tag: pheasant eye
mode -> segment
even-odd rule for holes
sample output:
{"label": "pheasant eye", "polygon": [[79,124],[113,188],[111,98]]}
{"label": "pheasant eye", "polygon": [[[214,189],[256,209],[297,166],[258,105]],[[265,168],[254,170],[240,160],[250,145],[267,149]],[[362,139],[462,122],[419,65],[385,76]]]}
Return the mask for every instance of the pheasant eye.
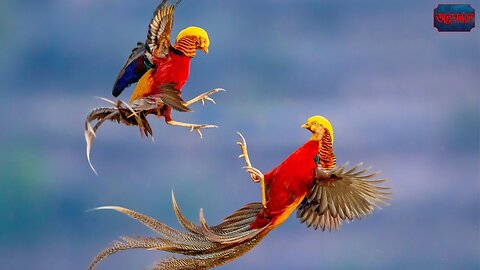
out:
{"label": "pheasant eye", "polygon": [[319,123],[315,122],[314,121],[313,125],[317,125]]}

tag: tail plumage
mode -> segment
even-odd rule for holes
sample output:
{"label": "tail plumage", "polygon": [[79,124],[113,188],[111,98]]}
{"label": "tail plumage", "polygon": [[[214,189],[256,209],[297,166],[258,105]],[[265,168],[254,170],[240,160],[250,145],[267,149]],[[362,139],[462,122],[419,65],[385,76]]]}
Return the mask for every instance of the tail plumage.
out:
{"label": "tail plumage", "polygon": [[362,163],[348,170],[346,164],[328,171],[316,170],[314,182],[306,196],[300,197],[301,203],[294,202],[282,212],[273,214],[268,212],[268,208],[264,208],[261,202],[249,203],[233,213],[216,226],[209,226],[206,221],[201,208],[200,213],[200,224],[195,224],[182,215],[172,191],[173,208],[178,220],[185,231],[176,230],[144,214],[128,209],[116,206],[106,206],[95,209],[108,209],[120,212],[138,221],[160,235],[156,237],[123,237],[112,245],[99,253],[93,260],[87,270],[93,270],[98,263],[110,255],[123,250],[139,248],[139,249],[158,250],[184,255],[179,258],[167,258],[156,264],[151,270],[209,269],[225,264],[243,255],[257,245],[269,232],[282,223],[293,210],[297,207],[297,217],[309,227],[325,229],[337,229],[344,220],[359,219],[370,214],[376,208],[387,205],[390,198],[389,188],[382,186],[384,179],[376,179],[378,173],[362,168]]}
{"label": "tail plumage", "polygon": [[96,132],[101,125],[107,120],[112,121],[130,126],[138,126],[142,135],[149,136],[153,136],[152,130],[146,116],[154,111],[156,107],[158,107],[157,103],[152,100],[144,99],[141,103],[130,105],[120,100],[116,103],[110,100],[101,97],[101,99],[113,105],[112,107],[107,107],[93,108],[87,116],[85,123],[85,138],[87,145],[87,158],[90,166],[95,173],[96,172],[90,160],[91,144],[96,135]]}
{"label": "tail plumage", "polygon": [[96,135],[98,128],[107,120],[130,126],[138,126],[142,135],[153,138],[153,133],[150,125],[146,117],[151,114],[161,117],[164,116],[167,124],[189,128],[191,131],[195,130],[202,137],[201,129],[212,128],[218,127],[214,125],[206,125],[192,124],[174,121],[170,118],[170,109],[182,112],[188,112],[192,110],[187,106],[199,101],[203,102],[207,100],[214,102],[208,95],[226,90],[219,88],[204,93],[186,102],[182,99],[180,90],[175,89],[175,83],[166,83],[161,85],[158,93],[135,99],[130,105],[122,100],[115,102],[104,98],[100,98],[113,106],[109,107],[102,107],[91,110],[86,119],[85,124],[85,138],[87,145],[87,158],[91,168],[96,173],[90,161],[91,144]]}
{"label": "tail plumage", "polygon": [[113,206],[100,207],[95,209],[109,209],[118,211],[135,219],[160,235],[160,237],[124,237],[99,253],[94,259],[87,270],[92,270],[103,259],[119,251],[138,248],[153,250],[160,250],[185,255],[180,258],[168,258],[161,261],[154,266],[151,270],[172,269],[207,269],[222,265],[243,255],[259,243],[269,231],[269,224],[260,229],[251,229],[250,225],[256,218],[257,213],[263,208],[262,203],[249,203],[226,218],[219,225],[209,226],[206,222],[201,209],[200,214],[200,224],[196,225],[185,217],[181,212],[172,193],[173,207],[178,220],[186,231],[180,231],[172,228],[160,222],[153,218],[129,209]]}

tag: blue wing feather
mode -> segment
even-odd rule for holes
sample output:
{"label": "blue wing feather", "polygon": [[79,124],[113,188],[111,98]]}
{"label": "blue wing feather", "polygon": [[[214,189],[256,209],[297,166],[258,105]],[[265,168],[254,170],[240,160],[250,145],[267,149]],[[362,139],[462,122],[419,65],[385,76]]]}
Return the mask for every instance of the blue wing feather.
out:
{"label": "blue wing feather", "polygon": [[144,44],[139,42],[136,48],[134,48],[126,63],[119,73],[113,87],[112,91],[112,95],[115,97],[119,96],[123,91],[126,88],[132,84],[137,82],[149,69],[153,67],[153,66],[148,59],[145,54],[146,48]]}

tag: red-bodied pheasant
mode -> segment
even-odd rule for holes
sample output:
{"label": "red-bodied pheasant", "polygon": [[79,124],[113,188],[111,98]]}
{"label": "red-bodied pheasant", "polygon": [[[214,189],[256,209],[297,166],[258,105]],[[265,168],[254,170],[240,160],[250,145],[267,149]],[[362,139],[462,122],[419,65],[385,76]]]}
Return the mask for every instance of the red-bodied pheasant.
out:
{"label": "red-bodied pheasant", "polygon": [[217,127],[213,125],[206,125],[192,124],[174,121],[171,116],[172,109],[183,112],[190,111],[189,106],[193,103],[201,101],[202,105],[206,100],[216,103],[209,96],[224,89],[218,88],[204,93],[186,102],[181,98],[182,88],[188,79],[191,59],[195,57],[197,49],[208,53],[210,42],[207,32],[200,27],[192,26],[183,29],[177,36],[173,45],[169,42],[173,23],[174,11],[181,0],[177,1],[173,4],[169,4],[167,0],[163,0],[157,8],[149,25],[148,35],[145,44],[139,42],[133,50],[126,63],[118,75],[113,87],[112,94],[116,97],[121,94],[123,90],[132,84],[137,83],[130,99],[130,105],[122,101],[114,102],[103,98],[114,107],[93,109],[88,115],[85,125],[85,136],[87,144],[87,157],[91,167],[90,156],[91,143],[97,130],[106,120],[115,121],[122,124],[138,126],[142,134],[148,137],[152,135],[152,130],[146,118],[150,113],[165,118],[166,124],[185,127],[198,132],[202,138],[201,129]]}
{"label": "red-bodied pheasant", "polygon": [[361,164],[347,170],[347,164],[337,167],[333,147],[334,136],[332,126],[326,118],[319,116],[312,116],[302,127],[312,132],[311,138],[277,166],[265,174],[251,166],[244,137],[239,133],[242,140],[238,142],[242,151],[241,157],[245,158],[247,170],[254,181],[261,183],[262,202],[249,203],[224,219],[218,226],[208,226],[200,209],[200,225],[196,225],[182,215],[172,194],[174,210],[180,223],[187,231],[176,230],[148,216],[125,208],[114,206],[101,207],[96,209],[112,209],[125,214],[139,221],[161,235],[156,237],[124,237],[98,254],[87,269],[92,270],[98,262],[112,254],[122,250],[137,248],[152,250],[160,250],[185,255],[180,258],[167,258],[155,265],[152,270],[208,269],[225,264],[241,256],[253,248],[271,231],[280,225],[296,210],[301,222],[315,229],[338,229],[342,221],[347,220],[359,219],[370,214],[377,207],[386,205],[390,197],[389,188],[381,185],[385,179],[375,179],[378,173],[372,173],[367,169],[363,169]]}

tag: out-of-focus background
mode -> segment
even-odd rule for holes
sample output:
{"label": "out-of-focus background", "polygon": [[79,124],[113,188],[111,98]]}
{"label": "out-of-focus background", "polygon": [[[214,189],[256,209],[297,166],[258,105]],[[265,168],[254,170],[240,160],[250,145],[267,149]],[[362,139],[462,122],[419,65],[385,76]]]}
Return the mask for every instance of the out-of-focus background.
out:
{"label": "out-of-focus background", "polygon": [[[83,131],[85,116],[91,108],[105,104],[93,96],[109,97],[114,79],[136,42],[144,40],[152,13],[159,1],[67,0],[25,1],[0,1],[0,259],[3,269],[85,269],[95,254],[121,235],[155,235],[128,217],[111,211],[85,212],[91,208],[104,205],[120,205],[140,211],[178,228],[171,206],[170,192],[174,190],[179,204],[188,217],[197,220],[199,207],[204,208],[207,220],[212,224],[244,204],[260,199],[259,188],[242,169],[243,161],[238,159],[237,130],[246,136],[253,165],[267,172],[310,137],[300,126],[310,115],[321,114],[331,119],[335,130],[335,149],[339,163],[362,161],[382,171],[395,193],[391,205],[362,220],[345,224],[337,233],[309,230],[293,216],[250,253],[220,269],[480,269],[480,38],[478,26],[470,33],[439,33],[432,25],[436,1],[229,1],[183,1],[176,11],[174,33],[190,25],[203,26],[211,37],[210,54],[200,52],[192,62],[190,79],[183,89],[185,100],[217,86],[228,90],[213,96],[218,104],[194,105],[194,113],[173,113],[177,121],[218,124],[219,129],[205,131],[203,139],[183,128],[166,126],[163,119],[150,118],[156,142],[141,138],[137,129],[110,123],[104,125],[93,145],[92,160],[100,176],[91,171],[86,161]],[[98,269],[145,269],[169,253],[133,250],[116,254],[102,263]],[[120,97],[128,100],[131,88]]]}

